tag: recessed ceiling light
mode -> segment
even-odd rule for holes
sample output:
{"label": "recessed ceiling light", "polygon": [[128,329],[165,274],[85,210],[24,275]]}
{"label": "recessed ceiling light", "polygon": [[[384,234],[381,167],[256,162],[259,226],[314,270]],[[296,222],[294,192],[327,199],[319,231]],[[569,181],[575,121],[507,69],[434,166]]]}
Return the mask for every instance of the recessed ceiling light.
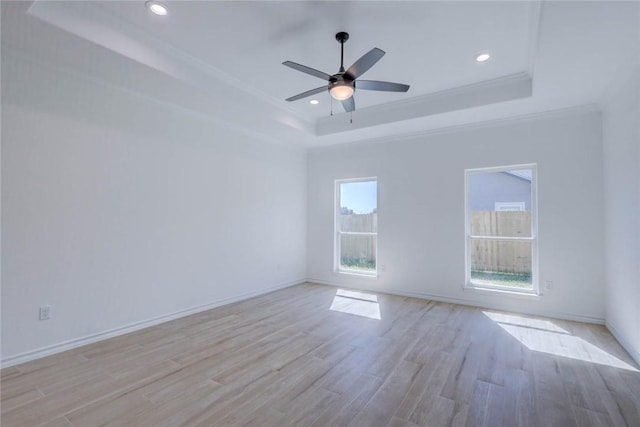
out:
{"label": "recessed ceiling light", "polygon": [[148,9],[153,13],[160,16],[164,16],[168,14],[168,10],[166,6],[159,2],[155,1],[148,1],[145,3]]}
{"label": "recessed ceiling light", "polygon": [[315,99],[313,99],[309,101],[311,103],[309,104],[315,105],[319,104],[319,101]]}
{"label": "recessed ceiling light", "polygon": [[476,56],[476,61],[479,62],[484,62],[491,58],[490,54],[486,53],[481,53]]}

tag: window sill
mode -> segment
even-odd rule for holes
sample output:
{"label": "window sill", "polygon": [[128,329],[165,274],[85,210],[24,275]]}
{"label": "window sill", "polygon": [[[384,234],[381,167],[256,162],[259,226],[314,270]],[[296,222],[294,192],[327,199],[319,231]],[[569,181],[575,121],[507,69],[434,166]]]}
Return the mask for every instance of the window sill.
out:
{"label": "window sill", "polygon": [[334,273],[336,274],[354,276],[366,278],[377,279],[378,277],[377,271],[376,273],[368,273],[356,271],[348,270],[335,270]]}
{"label": "window sill", "polygon": [[510,289],[501,289],[485,287],[477,286],[472,284],[468,284],[462,287],[465,292],[481,293],[484,294],[491,294],[505,296],[528,299],[541,299],[541,294],[534,291],[521,291]]}

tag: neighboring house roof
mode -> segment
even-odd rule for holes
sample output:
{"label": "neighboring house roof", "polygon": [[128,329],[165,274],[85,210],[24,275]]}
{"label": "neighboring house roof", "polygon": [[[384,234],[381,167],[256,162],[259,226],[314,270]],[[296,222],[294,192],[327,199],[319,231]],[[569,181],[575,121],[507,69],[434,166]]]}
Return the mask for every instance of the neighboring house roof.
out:
{"label": "neighboring house roof", "polygon": [[523,169],[519,170],[515,170],[503,172],[505,173],[525,180],[531,182],[532,180],[532,170],[530,169]]}

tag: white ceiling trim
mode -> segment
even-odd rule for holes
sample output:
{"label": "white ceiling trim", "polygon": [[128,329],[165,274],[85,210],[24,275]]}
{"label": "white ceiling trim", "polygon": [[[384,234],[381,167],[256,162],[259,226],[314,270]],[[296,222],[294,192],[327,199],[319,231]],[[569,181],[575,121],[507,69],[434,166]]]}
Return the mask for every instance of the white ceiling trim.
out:
{"label": "white ceiling trim", "polygon": [[109,11],[99,6],[99,2],[86,2],[81,9],[77,7],[74,2],[53,2],[42,0],[36,0],[27,11],[28,14],[57,27],[145,65],[170,76],[201,88],[209,93],[212,80],[231,86],[265,102],[292,117],[289,123],[309,133],[313,132],[313,124],[281,100],[274,98],[213,66],[138,28],[130,23],[112,15]]}
{"label": "white ceiling trim", "polygon": [[590,113],[600,113],[602,110],[598,104],[592,103],[557,109],[486,120],[477,122],[458,124],[449,126],[423,130],[401,134],[396,134],[375,138],[364,139],[351,142],[339,142],[331,145],[315,146],[309,147],[309,150],[318,151],[341,149],[344,144],[362,146],[412,140],[424,137],[469,131],[485,128],[507,125],[524,122],[556,118],[568,117],[582,115]]}
{"label": "white ceiling trim", "polygon": [[527,72],[517,74],[419,96],[398,101],[369,107],[355,111],[351,114],[344,113],[319,119],[316,130],[317,135],[321,136],[341,132],[433,115],[523,98],[530,97],[532,93],[532,81]]}
{"label": "white ceiling trim", "polygon": [[532,79],[534,79],[535,66],[537,57],[540,37],[540,32],[542,25],[542,16],[543,0],[539,1],[532,1],[530,4],[530,19],[528,52],[527,71]]}
{"label": "white ceiling trim", "polygon": [[76,69],[52,63],[49,61],[26,54],[8,47],[3,47],[2,56],[7,68],[5,71],[10,72],[14,70],[19,70],[21,66],[28,66],[30,70],[34,67],[44,70],[45,74],[49,70],[65,74],[71,76],[76,79],[81,79],[139,99],[164,109],[178,113],[187,115],[220,128],[229,130],[255,139],[273,144],[282,145],[286,145],[285,141],[271,137],[262,132],[255,131],[244,126],[239,126],[229,121],[216,118],[216,117],[193,109],[184,107],[117,84],[114,84],[108,81],[77,70]]}

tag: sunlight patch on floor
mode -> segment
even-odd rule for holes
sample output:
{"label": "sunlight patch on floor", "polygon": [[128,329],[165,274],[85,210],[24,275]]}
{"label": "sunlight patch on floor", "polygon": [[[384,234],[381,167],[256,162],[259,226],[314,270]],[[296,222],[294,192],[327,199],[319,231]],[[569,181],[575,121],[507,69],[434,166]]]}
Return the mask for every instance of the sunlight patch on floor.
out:
{"label": "sunlight patch on floor", "polygon": [[379,305],[376,295],[361,292],[338,289],[332,303],[330,310],[380,320],[381,318]]}
{"label": "sunlight patch on floor", "polygon": [[556,332],[560,333],[569,334],[568,331],[558,326],[550,320],[531,318],[505,313],[483,311],[483,314],[495,322],[501,324],[506,324],[531,328],[552,332]]}
{"label": "sunlight patch on floor", "polygon": [[638,372],[636,368],[583,339],[556,325],[550,320],[536,319],[508,314],[483,311],[483,314],[489,318],[530,350],[613,367]]}

